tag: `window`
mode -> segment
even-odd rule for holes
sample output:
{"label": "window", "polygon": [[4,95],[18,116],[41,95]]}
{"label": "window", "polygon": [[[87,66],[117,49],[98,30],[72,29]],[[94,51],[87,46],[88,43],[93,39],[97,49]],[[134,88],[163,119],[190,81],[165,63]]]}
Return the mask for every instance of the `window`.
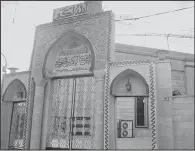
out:
{"label": "window", "polygon": [[148,99],[145,97],[136,97],[135,104],[135,127],[148,127]]}

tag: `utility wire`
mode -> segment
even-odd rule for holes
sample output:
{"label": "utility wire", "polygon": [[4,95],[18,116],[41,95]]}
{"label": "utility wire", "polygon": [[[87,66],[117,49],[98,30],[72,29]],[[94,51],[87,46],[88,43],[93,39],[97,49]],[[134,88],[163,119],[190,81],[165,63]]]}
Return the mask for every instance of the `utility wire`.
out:
{"label": "utility wire", "polygon": [[188,35],[184,35],[170,34],[157,34],[149,33],[147,34],[117,34],[114,36],[150,36],[163,37],[167,37],[182,38],[194,38],[194,36]]}
{"label": "utility wire", "polygon": [[136,18],[132,18],[119,20],[115,20],[115,21],[119,21],[132,20],[136,20],[144,18],[146,18],[150,17],[164,14],[171,13],[184,10],[187,9],[193,8],[195,6],[190,6],[192,7],[189,7],[178,9],[171,11],[164,12],[150,15],[138,17]]}

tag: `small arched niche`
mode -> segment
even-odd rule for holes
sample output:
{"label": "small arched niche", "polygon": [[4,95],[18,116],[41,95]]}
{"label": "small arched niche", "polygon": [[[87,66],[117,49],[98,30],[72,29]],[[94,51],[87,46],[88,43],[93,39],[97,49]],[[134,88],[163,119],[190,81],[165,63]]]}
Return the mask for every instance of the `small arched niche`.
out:
{"label": "small arched niche", "polygon": [[25,85],[18,79],[13,80],[11,83],[10,83],[5,91],[4,95],[3,96],[3,101],[10,101],[14,102],[21,101],[25,101],[26,99],[27,93]]}
{"label": "small arched niche", "polygon": [[71,75],[75,74],[79,72],[86,73],[92,73],[94,67],[95,61],[95,57],[94,53],[93,48],[89,40],[84,36],[72,30],[70,30],[58,39],[52,46],[47,53],[45,57],[45,59],[43,71],[43,75],[46,77],[53,77],[67,75]]}
{"label": "small arched niche", "polygon": [[142,75],[141,75],[137,72],[131,69],[127,69],[115,77],[111,84],[111,92],[110,92],[112,96],[149,96],[149,88],[147,83],[143,77]]}

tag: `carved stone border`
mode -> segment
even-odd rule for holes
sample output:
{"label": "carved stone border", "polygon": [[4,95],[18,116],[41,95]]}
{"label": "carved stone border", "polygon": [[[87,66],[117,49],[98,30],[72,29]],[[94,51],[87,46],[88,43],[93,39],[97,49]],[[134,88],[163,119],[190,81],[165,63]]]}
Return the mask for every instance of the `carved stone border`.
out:
{"label": "carved stone border", "polygon": [[[157,148],[156,133],[156,118],[155,120],[156,114],[156,98],[155,93],[156,95],[155,88],[155,67],[154,65],[155,61],[151,60],[133,60],[133,61],[115,62],[111,62],[107,64],[105,81],[105,85],[104,104],[104,149],[109,149],[109,108],[110,84],[110,67],[118,66],[133,65],[145,64],[149,64],[149,86],[149,90],[150,90],[149,94],[151,101],[151,107],[150,105],[151,113],[151,120],[152,138],[152,149],[156,149]],[[110,58],[106,58],[110,61]]]}
{"label": "carved stone border", "polygon": [[111,55],[111,51],[112,45],[111,47],[112,41],[111,37],[112,35],[112,25],[113,27],[112,21],[112,17],[110,14],[108,22],[108,36],[107,47],[108,45],[107,52],[107,56],[106,60],[107,58],[106,68],[105,83],[104,100],[104,149],[109,149],[109,96],[110,88],[109,84],[110,78],[110,69]]}
{"label": "carved stone border", "polygon": [[[32,131],[28,128],[29,126],[29,120],[28,118],[30,106],[31,96],[32,94],[31,93],[33,81],[32,80],[32,74],[31,70],[32,68],[33,62],[35,51],[35,42],[36,38],[35,40],[36,35],[34,37],[33,51],[32,49],[32,51],[30,63],[29,70],[28,88],[27,93],[26,107],[24,127],[24,149],[31,149],[27,147],[30,147],[30,145],[31,144],[27,144],[30,142],[26,143],[28,142],[26,141],[30,141],[30,137],[29,139],[28,137],[31,132],[29,131]],[[36,32],[35,30],[35,35],[36,33]],[[28,145],[29,145],[29,146],[26,146]]]}
{"label": "carved stone border", "polygon": [[151,102],[151,107],[150,105],[151,113],[151,121],[152,137],[152,149],[157,149],[157,144],[156,131],[157,133],[156,128],[156,112],[157,102],[155,88],[155,67],[154,63],[151,63],[149,67],[149,76],[150,86],[149,91],[150,89],[149,95]]}

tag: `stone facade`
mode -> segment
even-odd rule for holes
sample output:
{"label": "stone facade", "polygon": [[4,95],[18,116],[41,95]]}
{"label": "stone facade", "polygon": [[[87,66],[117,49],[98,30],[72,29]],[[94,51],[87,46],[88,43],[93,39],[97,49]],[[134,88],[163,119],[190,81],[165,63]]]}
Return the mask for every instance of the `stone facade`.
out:
{"label": "stone facade", "polygon": [[[1,135],[1,149],[8,149],[9,139],[10,134],[9,129],[11,125],[12,116],[11,116],[14,99],[9,97],[17,88],[17,84],[10,83],[16,79],[19,79],[23,83],[26,90],[26,104],[24,128],[22,148],[27,149],[57,149],[61,148],[66,149],[193,149],[194,121],[193,109],[194,101],[194,80],[194,62],[193,55],[176,52],[114,43],[114,16],[111,11],[103,12],[100,1],[91,1],[54,10],[53,22],[37,26],[36,30],[34,43],[29,72],[21,72],[4,75],[2,83],[2,94],[1,103],[3,107]],[[137,115],[138,110],[136,104],[138,97],[144,98],[143,102],[147,104],[144,110],[146,124],[142,127],[137,126]],[[132,131],[132,136],[125,138],[118,132],[121,120],[125,120],[133,123],[129,133]],[[180,96],[174,96],[177,90]],[[190,137],[190,141],[187,141],[186,137]]]}

